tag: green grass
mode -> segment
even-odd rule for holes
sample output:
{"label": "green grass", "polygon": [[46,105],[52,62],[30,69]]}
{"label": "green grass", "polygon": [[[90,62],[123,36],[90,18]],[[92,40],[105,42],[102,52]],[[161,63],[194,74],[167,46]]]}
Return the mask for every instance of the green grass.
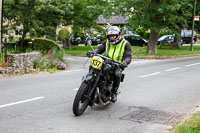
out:
{"label": "green grass", "polygon": [[200,112],[193,114],[192,117],[187,120],[182,124],[175,129],[174,133],[200,133]]}
{"label": "green grass", "polygon": [[200,40],[197,40],[196,43],[200,43]]}
{"label": "green grass", "polygon": [[[82,56],[86,56],[87,51],[92,51],[92,48],[89,46],[76,46],[71,49],[73,50],[68,49],[70,48],[65,49],[65,54],[76,55]],[[98,48],[96,47],[98,46],[93,46],[94,49]]]}
{"label": "green grass", "polygon": [[[147,47],[143,47],[143,48],[136,46],[132,46],[132,57],[135,58],[156,57],[160,58],[165,57],[173,57],[191,55],[200,55],[200,46],[194,45],[193,47],[193,51],[190,51],[190,46],[183,46],[180,48],[179,49],[171,47],[163,46],[161,49],[158,45],[157,52],[157,54],[153,54],[147,55],[146,52]],[[87,51],[91,51],[93,49],[89,46],[77,46],[73,48],[71,49],[73,50],[69,50],[69,48],[65,49],[65,53],[68,54],[73,55],[86,56]],[[98,46],[94,46],[94,49],[98,48],[96,47]]]}
{"label": "green grass", "polygon": [[175,57],[180,56],[193,55],[200,54],[200,46],[193,46],[193,51],[190,51],[190,46],[183,46],[179,48],[179,49],[167,46],[163,46],[161,49],[159,45],[157,49],[157,54],[153,54],[147,55],[146,52],[146,48],[148,47],[144,47],[141,51],[134,55],[132,56],[137,57],[149,57],[147,56],[156,57],[172,57],[177,56]]}

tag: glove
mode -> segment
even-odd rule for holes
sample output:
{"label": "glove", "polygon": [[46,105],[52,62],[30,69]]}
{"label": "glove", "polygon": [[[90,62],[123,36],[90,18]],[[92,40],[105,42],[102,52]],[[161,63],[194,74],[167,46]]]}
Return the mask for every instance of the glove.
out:
{"label": "glove", "polygon": [[87,51],[87,56],[89,57],[93,57],[95,53],[92,51]]}
{"label": "glove", "polygon": [[119,66],[123,71],[127,66],[127,63],[124,61],[120,63]]}

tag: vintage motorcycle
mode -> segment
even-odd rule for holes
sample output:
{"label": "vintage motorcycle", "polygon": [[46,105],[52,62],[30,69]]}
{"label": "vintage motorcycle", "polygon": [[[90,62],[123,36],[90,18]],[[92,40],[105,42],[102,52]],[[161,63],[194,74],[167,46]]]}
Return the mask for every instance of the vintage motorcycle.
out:
{"label": "vintage motorcycle", "polygon": [[[89,71],[87,75],[83,77],[82,83],[75,97],[73,105],[73,112],[75,116],[79,116],[80,115],[85,111],[88,106],[88,105],[92,107],[96,105],[105,105],[109,103],[111,99],[113,84],[113,79],[114,71],[116,67],[119,67],[119,63],[115,62],[111,59],[103,55],[97,54],[89,54],[86,56],[91,57],[92,57],[91,62],[89,69]],[[123,82],[124,76],[124,74],[122,74],[121,82]]]}
{"label": "vintage motorcycle", "polygon": [[86,33],[86,37],[85,44],[86,46],[93,45],[97,45],[101,43],[101,35],[96,35],[98,36],[91,38],[93,37],[91,37],[87,34]]}
{"label": "vintage motorcycle", "polygon": [[81,38],[79,37],[75,38],[70,32],[69,37],[69,39],[72,45],[77,45],[81,42]]}

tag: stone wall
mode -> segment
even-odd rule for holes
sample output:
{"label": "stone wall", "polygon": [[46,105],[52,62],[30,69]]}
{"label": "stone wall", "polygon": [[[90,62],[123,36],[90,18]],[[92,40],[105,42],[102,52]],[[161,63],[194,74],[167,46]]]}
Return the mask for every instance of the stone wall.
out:
{"label": "stone wall", "polygon": [[18,54],[14,54],[8,55],[8,63],[6,68],[0,68],[0,76],[1,74],[3,75],[7,75],[22,74],[31,72],[33,70],[34,64],[35,59],[39,57],[38,56],[41,54],[38,52],[34,52],[32,53],[28,53]]}

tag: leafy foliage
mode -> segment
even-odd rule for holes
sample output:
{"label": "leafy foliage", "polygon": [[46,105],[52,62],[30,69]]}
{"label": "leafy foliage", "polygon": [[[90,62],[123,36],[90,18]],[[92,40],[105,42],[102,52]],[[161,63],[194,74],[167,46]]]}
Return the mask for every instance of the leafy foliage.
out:
{"label": "leafy foliage", "polygon": [[21,28],[22,34],[22,39],[21,37],[22,43],[25,37],[26,37],[27,33],[33,31],[34,28],[36,24],[36,17],[34,11],[35,13],[35,8],[40,4],[39,1],[31,0],[27,1],[23,0],[25,1],[20,0],[20,3],[19,0],[13,0],[14,2],[14,3],[12,2],[8,3],[10,2],[4,4],[4,21],[8,21],[8,25],[10,29],[14,29],[15,30],[22,26],[22,30]]}
{"label": "leafy foliage", "polygon": [[58,40],[69,40],[69,31],[68,30],[64,28],[65,29],[61,29],[59,32],[58,36]]}
{"label": "leafy foliage", "polygon": [[55,40],[57,26],[65,22],[62,20],[68,21],[70,17],[67,17],[69,13],[68,7],[68,1],[59,0],[55,1],[49,0],[19,0],[13,0],[14,2],[13,4],[9,2],[5,3],[4,9],[5,9],[4,13],[4,17],[6,21],[9,20],[9,25],[11,29],[16,29],[20,26],[22,25],[22,32],[23,30],[22,41],[26,36],[29,32],[31,36],[35,36],[40,37],[45,36],[54,40]]}
{"label": "leafy foliage", "polygon": [[43,57],[39,57],[34,63],[34,65],[35,69],[42,70],[40,71],[47,70],[49,72],[55,72],[57,70],[63,70],[67,68],[66,64],[64,63],[63,58],[64,56],[63,51],[59,50],[51,49],[53,50],[48,50],[48,54],[47,55]]}
{"label": "leafy foliage", "polygon": [[53,49],[63,50],[56,42],[46,38],[26,38],[24,41],[24,47],[22,48],[26,49],[37,50],[42,52],[43,53],[48,53],[46,52],[50,49],[52,49],[55,48]]}
{"label": "leafy foliage", "polygon": [[146,30],[150,30],[150,36],[147,51],[147,53],[151,54],[153,53],[157,53],[157,41],[159,36],[159,32],[162,31],[172,31],[173,33],[180,34],[180,29],[187,28],[188,28],[191,21],[193,5],[192,6],[193,1],[191,0],[178,0],[180,1],[174,0],[132,0],[126,1],[120,0],[116,0],[115,2],[116,10],[115,8],[116,13],[121,13],[125,15],[128,15],[130,19],[129,22],[129,26],[130,26],[135,29],[138,27],[143,27],[145,31]]}
{"label": "leafy foliage", "polygon": [[[39,28],[35,28],[36,33],[39,33],[38,36],[44,36],[44,35],[49,38],[55,40],[56,33],[56,29],[59,25],[64,23],[65,21],[69,21],[70,15],[69,6],[68,1],[59,0],[55,1],[50,0],[40,1],[40,6],[37,6],[35,14],[36,15],[37,23],[37,27]],[[69,15],[69,17],[65,16],[68,15]]]}
{"label": "leafy foliage", "polygon": [[91,28],[99,29],[99,27],[96,23],[96,21],[99,15],[102,14],[103,11],[107,5],[107,2],[103,0],[80,0],[74,0],[69,3],[72,5],[71,11],[72,15],[72,25],[73,33],[75,37],[77,36],[81,36],[81,32],[87,31],[89,32]]}
{"label": "leafy foliage", "polygon": [[39,50],[43,52],[41,53],[44,53],[48,51],[50,49],[55,48],[59,50],[62,50],[62,48],[55,42],[51,40],[44,38],[34,38],[33,45],[33,49],[35,50]]}

